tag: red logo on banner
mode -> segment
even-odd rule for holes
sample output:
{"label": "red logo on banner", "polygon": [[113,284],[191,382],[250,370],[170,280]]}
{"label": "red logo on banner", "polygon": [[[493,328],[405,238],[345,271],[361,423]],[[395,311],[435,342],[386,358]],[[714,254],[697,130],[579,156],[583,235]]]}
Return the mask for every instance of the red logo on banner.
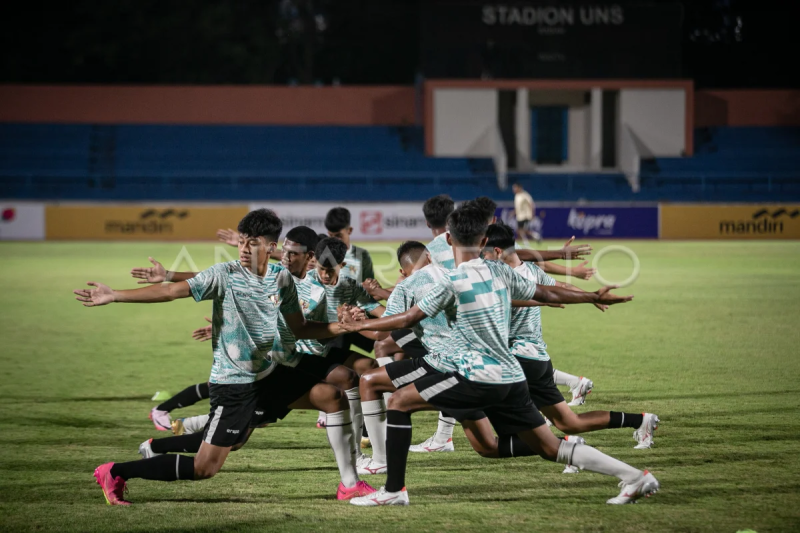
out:
{"label": "red logo on banner", "polygon": [[12,222],[15,217],[15,209],[13,208],[7,208],[2,210],[2,221],[5,222]]}
{"label": "red logo on banner", "polygon": [[360,214],[360,229],[362,234],[371,235],[381,234],[383,229],[382,212],[378,211],[362,211]]}

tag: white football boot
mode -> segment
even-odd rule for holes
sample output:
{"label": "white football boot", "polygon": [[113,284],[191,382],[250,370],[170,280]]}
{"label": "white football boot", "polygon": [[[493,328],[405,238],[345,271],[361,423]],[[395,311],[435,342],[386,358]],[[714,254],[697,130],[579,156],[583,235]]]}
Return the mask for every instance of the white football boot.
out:
{"label": "white football boot", "polygon": [[409,452],[425,453],[434,452],[454,452],[454,446],[452,438],[449,438],[446,443],[440,444],[435,441],[435,435],[419,444],[409,446]]}
{"label": "white football boot", "polygon": [[142,456],[143,459],[148,459],[156,456],[163,455],[152,452],[151,443],[153,439],[149,439],[140,444],[138,449],[138,453]]}
{"label": "white football boot", "polygon": [[638,449],[647,449],[651,448],[654,442],[654,432],[658,427],[660,421],[657,415],[648,413],[644,413],[644,417],[643,422],[639,428],[633,432],[633,438],[639,443],[633,448]]}
{"label": "white football boot", "polygon": [[385,474],[387,471],[387,465],[378,463],[373,460],[373,458],[369,457],[367,462],[357,465],[357,473],[360,475],[366,475]]}
{"label": "white football boot", "polygon": [[406,506],[410,505],[407,491],[405,487],[399,492],[387,492],[384,485],[377,491],[366,496],[354,498],[350,500],[351,505],[362,506],[399,505]]}
{"label": "white football boot", "polygon": [[649,497],[660,489],[660,484],[654,476],[645,470],[642,477],[636,482],[631,484],[620,482],[619,486],[623,488],[617,497],[608,500],[607,504],[619,505],[623,504],[634,503],[642,497]]}
{"label": "white football boot", "polygon": [[587,378],[581,377],[577,387],[569,391],[572,393],[572,400],[567,404],[570,406],[577,406],[585,404],[586,397],[592,390],[593,386],[593,382]]}

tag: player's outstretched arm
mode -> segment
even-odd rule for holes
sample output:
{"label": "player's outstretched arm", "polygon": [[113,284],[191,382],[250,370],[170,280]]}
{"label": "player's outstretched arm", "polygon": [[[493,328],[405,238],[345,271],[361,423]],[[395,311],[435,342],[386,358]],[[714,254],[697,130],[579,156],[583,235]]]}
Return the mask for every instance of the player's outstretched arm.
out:
{"label": "player's outstretched arm", "polygon": [[570,276],[586,280],[590,280],[596,272],[596,268],[586,267],[589,261],[583,261],[580,265],[574,266],[566,266],[547,261],[545,261],[537,264],[546,273],[552,275],[557,275]]}
{"label": "player's outstretched arm", "polygon": [[155,303],[168,302],[180,298],[185,298],[191,296],[191,292],[188,283],[184,281],[167,285],[152,285],[143,288],[127,290],[114,290],[104,284],[91,281],[87,283],[93,289],[79,289],[73,291],[77,300],[87,307],[101,306],[113,303]]}
{"label": "player's outstretched arm", "polygon": [[554,286],[537,285],[534,300],[550,303],[562,303],[567,304],[588,303],[606,305],[613,305],[621,303],[625,303],[632,300],[634,296],[618,296],[609,291],[618,287],[616,286],[606,286],[594,292],[580,292]]}
{"label": "player's outstretched arm", "polygon": [[197,274],[193,272],[176,272],[166,270],[161,263],[151,257],[147,257],[153,266],[151,267],[144,267],[132,268],[131,273],[132,277],[144,280],[137,283],[140,284],[148,284],[168,282],[174,282],[185,281],[194,277]]}
{"label": "player's outstretched arm", "polygon": [[[582,289],[578,287],[568,283],[557,281],[556,286],[560,287],[577,292],[587,292]],[[602,312],[608,309],[608,305],[599,303],[593,304]]]}
{"label": "player's outstretched arm", "polygon": [[511,305],[513,307],[527,308],[528,307],[539,307],[543,306],[559,308],[565,308],[564,304],[556,303],[545,303],[534,300],[512,300]]}
{"label": "player's outstretched arm", "polygon": [[301,311],[282,315],[296,338],[301,339],[322,339],[335,337],[348,331],[342,328],[339,323],[326,323],[310,321],[306,321]]}
{"label": "player's outstretched arm", "polygon": [[374,331],[393,331],[397,329],[404,329],[409,328],[423,320],[426,316],[419,307],[415,305],[405,312],[388,317],[365,321],[350,322],[348,321],[338,323],[345,331],[354,332],[359,332],[367,330]]}
{"label": "player's outstretched arm", "polygon": [[549,250],[545,251],[539,250],[531,250],[521,249],[517,250],[518,256],[524,261],[530,261],[539,263],[544,261],[561,260],[580,259],[587,255],[591,254],[592,248],[590,244],[575,245],[571,245],[575,238],[574,236],[568,240],[562,248],[558,250]]}

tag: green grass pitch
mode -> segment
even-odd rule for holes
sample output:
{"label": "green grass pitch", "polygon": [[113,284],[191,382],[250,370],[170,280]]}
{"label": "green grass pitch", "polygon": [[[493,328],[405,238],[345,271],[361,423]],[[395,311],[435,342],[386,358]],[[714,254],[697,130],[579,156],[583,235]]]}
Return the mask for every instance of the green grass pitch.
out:
{"label": "green grass pitch", "polygon": [[[588,443],[637,467],[650,469],[662,483],[661,493],[634,506],[606,506],[604,501],[617,493],[616,480],[595,474],[561,475],[561,466],[538,459],[487,460],[472,452],[459,428],[455,435],[456,453],[410,456],[407,478],[411,507],[360,509],[334,500],[339,476],[324,432],[314,427],[316,412],[295,412],[274,427],[259,430],[244,449],[233,454],[217,478],[197,483],[130,481],[131,508],[107,507],[91,472],[101,462],[137,460],[137,446],[147,438],[164,436],[146,419],[155,390],[175,391],[208,378],[211,345],[192,342],[190,334],[210,312],[210,303],[178,302],[156,305],[117,305],[93,309],[82,308],[70,294],[89,280],[102,281],[118,289],[138,286],[127,273],[153,255],[169,268],[181,253],[182,245],[158,243],[0,243],[1,318],[0,376],[0,531],[349,531],[716,531],[791,531],[800,529],[800,381],[800,281],[800,242],[593,242],[595,249],[622,244],[636,252],[641,271],[633,286],[617,291],[635,293],[635,301],[602,314],[590,306],[543,310],[544,331],[556,368],[593,378],[596,388],[582,410],[654,411],[662,421],[652,450],[635,450],[630,428],[584,435]],[[610,281],[621,281],[631,272],[632,260],[615,252],[600,260],[601,274]],[[216,243],[187,244],[184,256],[203,269],[214,263]],[[435,413],[421,413],[413,416],[415,443],[429,437],[435,427]],[[390,259],[391,246],[372,246],[378,264]],[[207,401],[180,412],[189,415],[206,412]],[[386,477],[374,476],[367,481],[379,487]],[[594,289],[595,280],[575,284]]]}

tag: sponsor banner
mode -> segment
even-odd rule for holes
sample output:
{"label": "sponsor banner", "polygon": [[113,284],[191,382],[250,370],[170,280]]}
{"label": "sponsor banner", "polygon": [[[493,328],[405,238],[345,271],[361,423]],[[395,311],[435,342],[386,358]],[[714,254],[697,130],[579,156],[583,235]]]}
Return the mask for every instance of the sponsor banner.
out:
{"label": "sponsor banner", "polygon": [[[574,235],[578,238],[591,237],[598,238],[659,238],[659,228],[658,207],[595,207],[580,206],[570,207],[543,207],[537,207],[534,220],[531,226],[533,230],[539,232],[544,239],[568,238]],[[516,227],[516,220],[512,213],[513,206],[498,207],[497,216],[512,227]]]}
{"label": "sponsor banner", "polygon": [[89,206],[47,206],[45,215],[46,225],[46,239],[51,240],[214,240],[216,231],[221,228],[236,228],[239,221],[248,211],[247,205],[218,207],[183,205],[179,206],[142,204],[134,206],[129,205]]}
{"label": "sponsor banner", "polygon": [[284,233],[294,227],[302,225],[310,227],[319,233],[326,233],[324,222],[328,210],[334,207],[345,207],[351,212],[352,239],[356,241],[407,240],[413,239],[425,242],[431,239],[431,233],[422,214],[422,202],[410,203],[394,203],[366,204],[298,202],[299,203],[262,203],[249,205],[251,210],[264,207],[274,210],[282,219],[284,226]]}
{"label": "sponsor banner", "polygon": [[800,239],[800,204],[775,204],[727,205],[706,205],[662,205],[660,209],[661,213],[661,237],[665,239]]}
{"label": "sponsor banner", "polygon": [[42,240],[45,236],[45,208],[44,204],[32,204],[26,203],[8,202],[0,200],[0,240]]}

